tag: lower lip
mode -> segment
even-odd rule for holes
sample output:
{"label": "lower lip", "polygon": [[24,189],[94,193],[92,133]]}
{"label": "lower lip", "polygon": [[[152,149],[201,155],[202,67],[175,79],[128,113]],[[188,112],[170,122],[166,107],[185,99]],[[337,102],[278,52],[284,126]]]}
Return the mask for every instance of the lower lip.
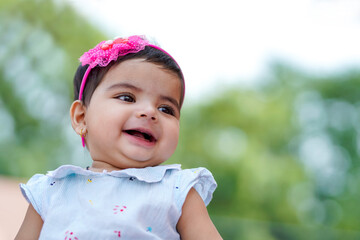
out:
{"label": "lower lip", "polygon": [[131,142],[137,145],[142,147],[146,147],[148,148],[153,147],[156,143],[156,141],[151,141],[151,142],[139,137],[129,134],[125,132],[123,132],[125,136],[127,136]]}

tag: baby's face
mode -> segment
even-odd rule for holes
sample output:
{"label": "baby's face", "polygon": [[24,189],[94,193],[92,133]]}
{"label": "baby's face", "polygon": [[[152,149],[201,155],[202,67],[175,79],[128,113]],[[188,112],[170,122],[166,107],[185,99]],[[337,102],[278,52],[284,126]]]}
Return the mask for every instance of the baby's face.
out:
{"label": "baby's face", "polygon": [[142,59],[133,59],[122,62],[109,70],[94,92],[85,114],[85,122],[87,131],[86,142],[92,158],[99,166],[103,165],[104,169],[116,168],[120,169],[132,167],[142,167],[158,165],[168,159],[174,152],[178,143],[180,110],[179,105],[181,85],[177,75],[154,64],[147,62]]}

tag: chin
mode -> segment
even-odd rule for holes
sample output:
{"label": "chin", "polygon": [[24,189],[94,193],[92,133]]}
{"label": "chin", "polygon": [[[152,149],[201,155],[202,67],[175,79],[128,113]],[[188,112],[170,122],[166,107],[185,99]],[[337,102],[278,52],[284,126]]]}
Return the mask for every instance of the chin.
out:
{"label": "chin", "polygon": [[156,160],[156,161],[152,159],[144,160],[146,159],[135,159],[133,160],[137,163],[133,165],[136,165],[138,167],[145,167],[152,166],[156,166],[164,162],[165,160],[164,161],[160,160]]}

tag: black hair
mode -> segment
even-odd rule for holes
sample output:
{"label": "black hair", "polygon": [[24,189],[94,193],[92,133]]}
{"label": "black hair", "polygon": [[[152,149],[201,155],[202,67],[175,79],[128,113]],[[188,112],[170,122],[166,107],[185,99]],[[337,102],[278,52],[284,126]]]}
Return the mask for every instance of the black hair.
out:
{"label": "black hair", "polygon": [[[153,63],[161,66],[165,69],[170,71],[174,73],[178,76],[181,83],[180,107],[181,107],[184,99],[184,78],[180,68],[174,60],[167,54],[162,51],[146,45],[145,49],[140,51],[136,53],[131,53],[124,56],[120,57],[115,61],[110,62],[106,67],[101,67],[97,66],[92,69],[91,70],[87,78],[85,86],[82,97],[83,104],[86,106],[89,104],[93,93],[102,80],[105,74],[109,71],[111,67],[120,63],[121,62],[132,59],[144,59],[145,61]],[[79,92],[82,80],[83,77],[89,65],[83,66],[80,64],[75,74],[73,83],[74,87],[74,100],[78,100],[79,96]]]}

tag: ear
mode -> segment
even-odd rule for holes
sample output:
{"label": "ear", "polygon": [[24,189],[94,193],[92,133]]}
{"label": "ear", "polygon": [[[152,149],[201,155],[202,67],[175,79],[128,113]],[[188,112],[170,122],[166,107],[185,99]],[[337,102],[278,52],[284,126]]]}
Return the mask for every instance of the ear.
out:
{"label": "ear", "polygon": [[86,108],[80,100],[77,100],[73,102],[70,109],[70,113],[71,123],[73,128],[76,133],[80,135],[82,129],[84,134],[85,131],[86,133],[86,124],[85,120]]}

